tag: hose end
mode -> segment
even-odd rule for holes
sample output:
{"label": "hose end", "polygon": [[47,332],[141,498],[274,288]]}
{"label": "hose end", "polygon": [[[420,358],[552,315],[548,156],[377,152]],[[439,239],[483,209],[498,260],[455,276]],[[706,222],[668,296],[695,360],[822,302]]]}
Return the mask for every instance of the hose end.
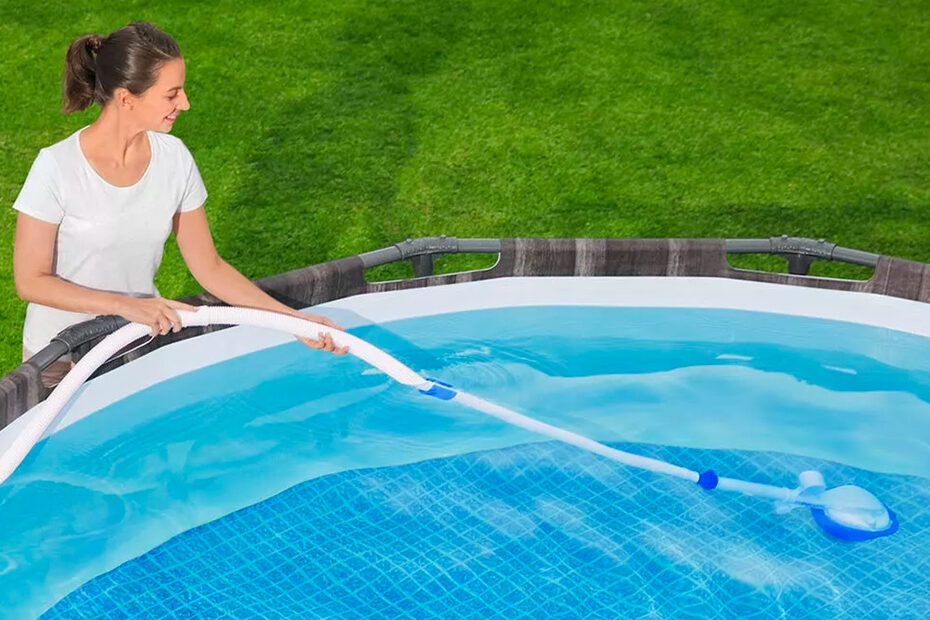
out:
{"label": "hose end", "polygon": [[417,389],[423,394],[444,400],[451,400],[458,394],[450,384],[431,378],[427,378],[427,381],[430,387],[421,387]]}

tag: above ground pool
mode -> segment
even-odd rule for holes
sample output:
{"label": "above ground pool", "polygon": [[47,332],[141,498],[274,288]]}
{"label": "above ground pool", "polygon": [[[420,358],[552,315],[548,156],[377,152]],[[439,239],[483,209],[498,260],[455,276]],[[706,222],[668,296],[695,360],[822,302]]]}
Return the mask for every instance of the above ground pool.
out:
{"label": "above ground pool", "polygon": [[[756,497],[706,491],[697,484],[633,468],[404,386],[357,359],[313,352],[286,334],[255,327],[234,327],[165,346],[86,383],[0,492],[0,603],[4,618],[452,618],[827,618],[929,618],[930,610],[930,316],[927,304],[883,296],[715,278],[515,277],[349,297],[314,308],[422,374],[541,421],[634,454],[764,484],[794,487],[800,471],[819,470],[830,485],[857,485],[877,495],[900,520],[895,534],[859,543],[840,540],[821,529],[807,510]],[[0,451],[8,448],[42,403],[0,432]]]}

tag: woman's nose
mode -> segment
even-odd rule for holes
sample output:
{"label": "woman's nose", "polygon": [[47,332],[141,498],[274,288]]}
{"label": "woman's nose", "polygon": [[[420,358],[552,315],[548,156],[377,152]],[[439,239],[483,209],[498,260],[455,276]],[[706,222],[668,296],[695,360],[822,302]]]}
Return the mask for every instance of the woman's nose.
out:
{"label": "woman's nose", "polygon": [[181,110],[189,110],[190,108],[190,103],[188,97],[186,93],[182,91],[182,101],[181,106],[179,106]]}

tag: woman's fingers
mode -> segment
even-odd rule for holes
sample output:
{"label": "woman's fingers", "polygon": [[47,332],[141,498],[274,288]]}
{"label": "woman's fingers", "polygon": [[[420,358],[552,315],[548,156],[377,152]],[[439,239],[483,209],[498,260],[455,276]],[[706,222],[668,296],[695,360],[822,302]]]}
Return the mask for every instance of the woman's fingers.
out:
{"label": "woman's fingers", "polygon": [[309,347],[313,349],[319,349],[323,346],[320,342],[309,338],[301,337],[300,336],[299,340]]}
{"label": "woman's fingers", "polygon": [[177,313],[173,308],[168,308],[165,313],[171,324],[171,330],[175,332],[179,332],[182,328],[182,323],[180,317]]}
{"label": "woman's fingers", "polygon": [[337,347],[334,342],[331,334],[326,334],[324,344],[325,342],[324,350],[338,355],[345,355],[349,351],[349,347],[345,346]]}
{"label": "woman's fingers", "polygon": [[171,331],[176,326],[175,332],[181,330],[181,322],[179,317],[175,313],[165,310],[156,315],[149,323],[150,328],[152,329],[151,334],[153,338],[158,335],[164,335]]}
{"label": "woman's fingers", "polygon": [[318,332],[318,339],[314,340],[309,338],[302,337],[298,337],[298,340],[313,349],[332,353],[336,355],[345,355],[349,350],[348,346],[337,347],[331,335],[323,332]]}
{"label": "woman's fingers", "polygon": [[176,310],[178,309],[196,311],[195,307],[181,302],[160,298],[160,304],[157,304],[155,308],[156,316],[151,325],[153,329],[152,335],[164,335],[172,331],[176,333],[180,331],[183,327],[180,316]]}

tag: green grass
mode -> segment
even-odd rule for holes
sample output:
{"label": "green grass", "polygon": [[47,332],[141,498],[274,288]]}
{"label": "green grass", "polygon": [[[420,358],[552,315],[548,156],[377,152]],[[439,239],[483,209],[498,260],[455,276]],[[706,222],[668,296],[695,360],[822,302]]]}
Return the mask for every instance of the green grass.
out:
{"label": "green grass", "polygon": [[[444,234],[457,236],[758,237],[780,234],[811,236],[870,251],[930,261],[930,26],[924,3],[776,2],[548,2],[419,1],[277,2],[270,8],[239,2],[60,2],[4,1],[0,6],[0,77],[7,111],[0,120],[0,203],[8,206],[0,218],[1,370],[18,365],[24,304],[16,297],[12,280],[13,201],[37,151],[93,120],[95,111],[69,117],[58,114],[63,55],[69,42],[84,32],[107,32],[135,19],[150,19],[177,38],[186,56],[191,109],[173,129],[193,151],[210,193],[207,209],[220,254],[252,278],[384,246],[409,237]],[[171,239],[156,283],[166,297],[198,292]]]}

